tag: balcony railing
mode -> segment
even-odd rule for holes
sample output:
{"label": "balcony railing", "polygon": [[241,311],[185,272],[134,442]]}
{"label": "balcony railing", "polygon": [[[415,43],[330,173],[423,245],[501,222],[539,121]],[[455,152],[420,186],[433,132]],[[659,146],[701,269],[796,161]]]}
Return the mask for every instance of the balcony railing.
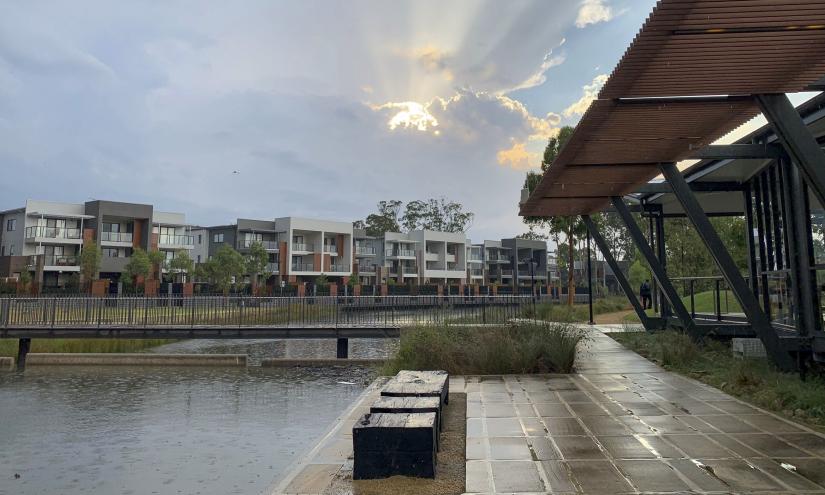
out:
{"label": "balcony railing", "polygon": [[[54,255],[46,255],[44,258],[44,266],[78,266],[78,260],[76,256]],[[37,255],[29,257],[28,265],[32,267],[36,266],[37,260]]]}
{"label": "balcony railing", "polygon": [[469,270],[470,276],[479,277],[483,276],[483,271],[480,269],[471,269]]}
{"label": "balcony railing", "polygon": [[265,270],[265,272],[270,273],[279,273],[279,264],[277,263],[267,263]]}
{"label": "balcony railing", "polygon": [[397,250],[386,250],[385,256],[390,257],[414,257],[415,255],[414,250],[399,249]]}
{"label": "balcony railing", "polygon": [[292,263],[292,271],[304,271],[309,272],[314,271],[314,265],[311,263]]}
{"label": "balcony railing", "polygon": [[362,274],[369,273],[376,273],[376,265],[359,265],[358,271]]}
{"label": "balcony railing", "polygon": [[338,249],[336,245],[326,244],[323,247],[323,252],[328,253],[338,253]]}
{"label": "balcony railing", "polygon": [[53,227],[37,226],[34,226],[25,228],[25,238],[33,238],[37,237],[42,238],[67,239],[81,239],[81,233],[80,229],[74,228]]}
{"label": "balcony railing", "polygon": [[417,274],[418,272],[416,267],[408,266],[403,266],[402,269],[402,273],[405,274]]}
{"label": "balcony railing", "polygon": [[111,232],[105,232],[101,232],[101,241],[116,242],[127,242],[131,243],[133,239],[133,233]]}
{"label": "balcony railing", "polygon": [[345,264],[331,264],[330,267],[329,271],[332,272],[349,272],[350,270],[349,265]]}
{"label": "balcony railing", "polygon": [[376,254],[376,250],[374,247],[360,246],[356,246],[356,255],[374,255]]}
{"label": "balcony railing", "polygon": [[164,245],[177,245],[194,246],[194,236],[188,235],[183,235],[161,234],[158,239],[158,243]]}
{"label": "balcony railing", "polygon": [[298,251],[309,252],[313,251],[313,246],[312,244],[304,243],[293,243],[292,246],[292,250],[294,251]]}
{"label": "balcony railing", "polygon": [[265,250],[272,251],[279,251],[279,246],[277,241],[263,240],[248,239],[244,239],[239,241],[239,249],[247,249],[251,248],[254,243],[259,243],[263,246]]}
{"label": "balcony railing", "polygon": [[479,255],[473,255],[471,254],[468,259],[470,261],[474,261],[479,262],[483,261],[482,257]]}
{"label": "balcony railing", "polygon": [[512,276],[513,274],[513,270],[511,269],[502,269],[499,273],[503,276]]}

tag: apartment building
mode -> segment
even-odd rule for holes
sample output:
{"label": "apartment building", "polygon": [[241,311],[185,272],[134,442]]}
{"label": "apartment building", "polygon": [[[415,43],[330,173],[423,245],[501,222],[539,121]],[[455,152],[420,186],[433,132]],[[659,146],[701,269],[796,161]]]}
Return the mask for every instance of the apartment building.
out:
{"label": "apartment building", "polygon": [[102,254],[99,277],[118,281],[135,248],[164,251],[170,260],[178,250],[189,250],[193,248],[183,213],[154,212],[152,205],[96,200],[80,203],[62,203],[45,201],[27,200],[24,207],[0,212],[3,227],[0,236],[0,277],[18,277],[24,269],[34,274],[34,280],[43,287],[64,286],[72,274],[80,272],[78,260],[84,241],[91,241],[99,246]]}
{"label": "apartment building", "polygon": [[466,257],[467,269],[467,281],[471,284],[483,284],[484,280],[484,268],[485,264],[484,257],[484,253],[485,249],[484,244],[470,244],[468,240],[466,249],[467,251]]}
{"label": "apartment building", "polygon": [[414,238],[412,232],[406,233],[388,232],[384,234],[382,245],[383,245],[379,277],[382,283],[392,280],[400,284],[411,283],[418,284],[421,276],[423,254],[419,245],[419,241]]}
{"label": "apartment building", "polygon": [[441,283],[448,284],[466,281],[467,259],[467,242],[466,235],[462,232],[456,233],[419,230],[408,233],[409,238],[415,242],[419,255],[419,276],[421,283]]}
{"label": "apartment building", "polygon": [[510,248],[510,261],[509,268],[513,270],[513,277],[512,281],[513,287],[524,286],[530,286],[533,281],[545,285],[547,280],[547,246],[546,241],[520,238],[501,239],[502,247]]}
{"label": "apartment building", "polygon": [[384,241],[383,237],[378,237],[368,236],[365,229],[353,229],[353,243],[354,261],[353,274],[358,277],[360,283],[366,285],[375,285],[379,279],[383,265],[384,247]]}
{"label": "apartment building", "polygon": [[340,281],[352,274],[353,268],[353,226],[351,222],[342,222],[292,217],[275,218],[275,223],[279,231],[284,232],[285,238],[289,240],[286,244],[287,252],[282,265],[288,281],[309,281],[322,274]]}
{"label": "apartment building", "polygon": [[486,285],[491,285],[495,284],[502,285],[513,285],[513,270],[511,267],[512,262],[510,254],[512,250],[508,247],[504,247],[501,241],[491,240],[486,240],[482,243],[484,255],[484,281]]}

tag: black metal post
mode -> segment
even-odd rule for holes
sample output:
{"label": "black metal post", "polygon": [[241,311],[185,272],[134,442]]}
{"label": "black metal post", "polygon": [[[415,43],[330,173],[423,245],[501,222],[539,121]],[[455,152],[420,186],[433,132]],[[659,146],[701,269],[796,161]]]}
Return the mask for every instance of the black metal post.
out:
{"label": "black metal post", "polygon": [[779,337],[747,285],[738,268],[682,175],[674,163],[662,163],[660,167],[664,176],[671,186],[676,197],[702,240],[719,267],[721,272],[743,309],[754,330],[765,346],[769,354],[780,368],[788,370],[794,369],[795,365],[788,352],[783,349]]}
{"label": "black metal post", "polygon": [[759,243],[759,261],[762,304],[763,310],[768,318],[771,319],[771,314],[769,288],[767,276],[767,254],[765,234],[765,220],[763,214],[764,210],[763,203],[763,198],[761,186],[761,181],[758,176],[754,180],[754,190],[755,206],[757,222],[757,230],[758,234],[756,237]]}
{"label": "black metal post", "polygon": [[583,215],[582,219],[589,232],[606,261],[613,271],[621,288],[622,288],[645,329],[649,331],[653,329],[650,319],[645,312],[640,303],[633,289],[609,249],[609,247],[601,235],[592,219],[587,215]]}
{"label": "black metal post", "polygon": [[752,292],[756,298],[759,294],[758,269],[757,271],[756,249],[754,243],[754,230],[753,207],[753,201],[750,184],[746,184],[743,193],[744,204],[745,208],[746,230],[746,237],[748,253],[748,258],[749,280]]}
{"label": "black metal post", "polygon": [[18,353],[17,357],[16,366],[18,371],[23,371],[25,368],[26,359],[31,347],[31,338],[20,338],[18,342]]}
{"label": "black metal post", "polygon": [[[655,246],[658,260],[660,264],[667,274],[667,259],[664,232],[664,219],[661,211],[659,211],[655,218],[656,234],[655,236],[656,242]],[[661,298],[661,315],[666,321],[671,315],[671,311],[666,299],[666,298]]]}
{"label": "black metal post", "polygon": [[825,205],[825,154],[788,98],[786,94],[771,94],[769,95],[757,95],[756,99],[768,121],[774,129],[781,143],[791,158],[800,168],[808,184],[813,190],[821,205]]}
{"label": "black metal post", "polygon": [[619,213],[637,248],[648,263],[654,278],[663,292],[664,297],[668,300],[683,328],[696,338],[700,337],[696,331],[696,326],[680,297],[668,278],[664,268],[660,263],[629,210],[621,197],[612,197],[611,200],[615,210]]}
{"label": "black metal post", "polygon": [[339,337],[337,340],[336,358],[341,359],[348,359],[348,338],[343,338]]}
{"label": "black metal post", "polygon": [[[660,305],[660,292],[655,277],[652,281],[651,294],[652,300],[652,304],[654,312],[663,316],[659,313]],[[648,212],[648,225],[649,233],[648,237],[650,246],[655,247],[654,222],[652,212]]]}
{"label": "black metal post", "polygon": [[591,245],[590,240],[589,230],[586,239],[587,265],[588,289],[589,322],[590,325],[594,325],[593,302],[592,279]]}

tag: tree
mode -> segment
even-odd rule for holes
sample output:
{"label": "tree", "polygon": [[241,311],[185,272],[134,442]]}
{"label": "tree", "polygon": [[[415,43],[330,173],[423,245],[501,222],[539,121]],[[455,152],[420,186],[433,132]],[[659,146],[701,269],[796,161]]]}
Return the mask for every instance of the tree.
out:
{"label": "tree", "polygon": [[[551,235],[563,233],[566,237],[567,251],[567,265],[568,305],[572,306],[574,302],[575,286],[574,274],[575,248],[576,238],[585,234],[586,230],[584,225],[579,216],[553,216],[549,217],[524,217],[523,221],[532,229],[547,229]],[[525,178],[524,186],[531,194],[541,180],[542,176],[557,157],[563,147],[574,131],[573,127],[565,126],[560,131],[558,135],[549,139],[545,149],[541,166],[541,173],[528,171]]]}
{"label": "tree", "polygon": [[399,213],[401,208],[402,202],[398,200],[391,200],[389,201],[381,201],[377,204],[378,212],[367,216],[366,223],[367,235],[376,237],[381,236],[386,232],[396,232],[400,231],[399,220]]}
{"label": "tree", "polygon": [[188,274],[191,278],[194,267],[194,263],[186,250],[178,250],[175,254],[172,260],[168,264],[168,270],[174,274]]}
{"label": "tree", "polygon": [[353,222],[353,228],[356,229],[363,230],[367,228],[366,222],[363,220],[357,220]]}
{"label": "tree", "polygon": [[261,242],[255,241],[250,245],[249,252],[245,258],[245,264],[246,272],[250,275],[252,284],[253,294],[257,287],[259,274],[264,272],[269,260],[269,255]]}
{"label": "tree", "polygon": [[146,254],[150,263],[150,274],[158,273],[158,279],[160,279],[162,275],[162,271],[166,266],[166,256],[165,252],[157,251],[151,251]]}
{"label": "tree", "polygon": [[226,294],[233,283],[241,278],[245,270],[245,264],[243,256],[231,247],[223,243],[206,263],[202,264],[205,277],[211,281],[215,286],[219,290]]}
{"label": "tree", "polygon": [[88,240],[83,243],[83,245],[79,257],[80,277],[81,276],[83,284],[89,284],[92,280],[96,278],[99,271],[102,257],[102,252],[99,246],[94,241]]}
{"label": "tree", "polygon": [[437,199],[431,198],[425,201],[415,200],[407,203],[402,220],[402,224],[406,231],[419,230],[429,230],[443,232],[465,232],[470,226],[474,217],[473,213],[465,212],[461,204],[442,197]]}
{"label": "tree", "polygon": [[122,275],[123,282],[129,285],[137,286],[138,280],[143,277],[144,281],[148,276],[152,268],[152,263],[148,254],[146,251],[140,248],[134,248],[131,256],[125,266]]}
{"label": "tree", "polygon": [[329,281],[326,275],[322,274],[314,278],[314,284],[318,287],[322,288],[326,288],[329,284]]}
{"label": "tree", "polygon": [[32,281],[32,277],[28,267],[23,267],[20,273],[18,281],[23,292],[27,291]]}

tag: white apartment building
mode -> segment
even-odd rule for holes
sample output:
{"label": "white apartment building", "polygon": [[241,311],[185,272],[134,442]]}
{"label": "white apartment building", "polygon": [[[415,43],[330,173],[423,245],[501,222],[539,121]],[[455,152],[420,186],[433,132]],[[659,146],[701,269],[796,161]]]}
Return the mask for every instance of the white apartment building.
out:
{"label": "white apartment building", "polygon": [[466,257],[467,267],[467,281],[472,284],[481,284],[484,280],[484,244],[470,244],[469,239],[467,242],[467,253]]}
{"label": "white apartment building", "polygon": [[192,252],[195,246],[195,239],[191,232],[191,227],[186,224],[185,215],[181,213],[152,211],[152,232],[151,247],[158,250],[163,253],[167,262],[171,261],[175,257],[177,253],[182,251],[186,252],[189,257],[193,259]]}
{"label": "white apartment building", "polygon": [[288,239],[285,272],[290,281],[301,281],[312,279],[322,274],[332,277],[347,277],[352,274],[353,264],[353,226],[351,222],[342,222],[292,217],[275,218],[276,231],[283,232],[284,239]]}
{"label": "white apartment building", "polygon": [[414,241],[418,255],[419,277],[421,283],[454,283],[466,280],[467,272],[467,240],[464,232],[454,233],[419,230],[408,233],[409,239]]}

